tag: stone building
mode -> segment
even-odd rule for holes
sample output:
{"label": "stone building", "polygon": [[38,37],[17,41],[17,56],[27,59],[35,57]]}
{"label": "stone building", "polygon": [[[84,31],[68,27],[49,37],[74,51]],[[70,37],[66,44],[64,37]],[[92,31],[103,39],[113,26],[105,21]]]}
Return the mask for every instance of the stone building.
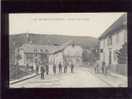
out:
{"label": "stone building", "polygon": [[[118,62],[117,52],[123,47],[123,44],[127,43],[127,14],[122,15],[119,19],[118,19],[100,36],[99,41],[100,49],[99,47],[100,51],[100,62],[103,62],[103,60],[106,64],[106,66],[110,66],[111,64],[111,70],[112,68],[115,72],[117,70],[120,72],[122,71],[122,72],[127,70],[127,66],[124,66],[128,64],[124,64],[123,66],[118,66],[119,63]],[[119,69],[121,70],[118,70],[118,68]]]}

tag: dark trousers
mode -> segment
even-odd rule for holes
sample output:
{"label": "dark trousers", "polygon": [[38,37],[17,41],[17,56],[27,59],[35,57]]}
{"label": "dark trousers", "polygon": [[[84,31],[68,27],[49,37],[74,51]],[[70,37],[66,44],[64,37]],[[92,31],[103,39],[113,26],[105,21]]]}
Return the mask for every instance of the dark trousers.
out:
{"label": "dark trousers", "polygon": [[73,74],[74,70],[74,66],[71,66],[71,71]]}
{"label": "dark trousers", "polygon": [[56,66],[53,66],[53,72],[56,73]]}
{"label": "dark trousers", "polygon": [[65,66],[64,69],[64,73],[68,72],[67,71],[67,66]]}
{"label": "dark trousers", "polygon": [[46,69],[46,73],[48,76],[49,72],[49,67],[47,65]]}
{"label": "dark trousers", "polygon": [[59,66],[59,72],[62,72],[62,68],[63,67]]}
{"label": "dark trousers", "polygon": [[47,76],[49,73],[47,70],[46,72]]}
{"label": "dark trousers", "polygon": [[95,68],[95,72],[98,73],[99,72],[98,68],[99,70],[98,64]]}
{"label": "dark trousers", "polygon": [[103,66],[102,69],[102,73],[105,74],[105,66]]}
{"label": "dark trousers", "polygon": [[44,73],[41,73],[41,79],[44,79]]}

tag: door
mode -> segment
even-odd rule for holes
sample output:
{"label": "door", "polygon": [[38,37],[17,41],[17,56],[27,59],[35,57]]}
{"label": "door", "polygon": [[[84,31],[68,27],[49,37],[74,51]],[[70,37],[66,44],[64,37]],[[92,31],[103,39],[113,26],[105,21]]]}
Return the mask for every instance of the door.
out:
{"label": "door", "polygon": [[111,64],[111,51],[109,51],[109,64]]}

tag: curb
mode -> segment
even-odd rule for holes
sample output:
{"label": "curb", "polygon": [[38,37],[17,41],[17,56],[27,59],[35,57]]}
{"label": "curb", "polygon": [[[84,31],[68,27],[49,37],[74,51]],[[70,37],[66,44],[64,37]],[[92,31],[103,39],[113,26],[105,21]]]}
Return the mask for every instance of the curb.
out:
{"label": "curb", "polygon": [[24,81],[28,79],[34,78],[35,77],[39,75],[35,74],[33,75],[28,76],[30,77],[24,77],[26,78],[16,80],[14,81],[10,81],[10,85],[11,85]]}

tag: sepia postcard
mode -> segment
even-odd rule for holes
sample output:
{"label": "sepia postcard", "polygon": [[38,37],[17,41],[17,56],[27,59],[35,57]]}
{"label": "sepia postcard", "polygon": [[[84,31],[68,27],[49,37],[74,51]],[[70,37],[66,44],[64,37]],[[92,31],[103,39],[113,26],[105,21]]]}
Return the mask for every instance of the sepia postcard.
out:
{"label": "sepia postcard", "polygon": [[127,12],[114,12],[108,13],[104,13],[9,13],[9,87],[12,88],[109,88],[113,87],[117,88],[122,87],[128,87],[128,69],[127,71],[128,66],[127,37]]}

